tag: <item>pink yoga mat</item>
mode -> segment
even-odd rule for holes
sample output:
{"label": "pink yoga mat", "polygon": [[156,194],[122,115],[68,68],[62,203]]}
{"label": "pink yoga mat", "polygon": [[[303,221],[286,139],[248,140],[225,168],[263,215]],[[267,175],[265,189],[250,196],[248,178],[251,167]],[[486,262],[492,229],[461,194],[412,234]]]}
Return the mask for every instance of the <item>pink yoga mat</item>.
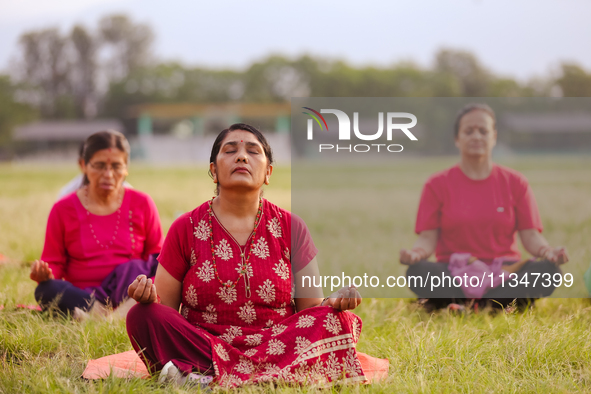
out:
{"label": "pink yoga mat", "polygon": [[[109,377],[112,373],[114,377],[125,378],[149,378],[148,370],[134,350],[125,352],[112,355],[89,361],[82,375],[83,378],[90,379],[103,379]],[[360,361],[365,375],[370,383],[378,382],[386,378],[389,370],[389,360],[376,358],[360,352],[357,352]]]}
{"label": "pink yoga mat", "polygon": [[[17,304],[16,306],[15,304],[15,309],[25,309],[37,311],[42,311],[41,307],[39,305],[35,304]],[[4,305],[0,305],[0,310],[6,309]]]}
{"label": "pink yoga mat", "polygon": [[98,359],[89,361],[82,375],[83,378],[90,379],[101,379],[109,377],[112,372],[115,377],[126,378],[148,378],[149,374],[145,365],[134,350],[103,357]]}

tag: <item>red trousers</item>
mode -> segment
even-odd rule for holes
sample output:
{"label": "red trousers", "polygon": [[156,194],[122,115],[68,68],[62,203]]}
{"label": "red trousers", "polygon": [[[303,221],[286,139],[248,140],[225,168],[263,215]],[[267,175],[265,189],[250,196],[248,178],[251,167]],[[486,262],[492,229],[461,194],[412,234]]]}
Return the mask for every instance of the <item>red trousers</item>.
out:
{"label": "red trousers", "polygon": [[169,307],[159,304],[154,303],[150,304],[136,304],[128,313],[126,323],[128,335],[135,350],[144,361],[151,374],[161,370],[167,362],[171,361],[182,371],[186,373],[196,372],[208,375],[213,375],[212,349],[209,341],[203,330],[192,325],[175,310]]}

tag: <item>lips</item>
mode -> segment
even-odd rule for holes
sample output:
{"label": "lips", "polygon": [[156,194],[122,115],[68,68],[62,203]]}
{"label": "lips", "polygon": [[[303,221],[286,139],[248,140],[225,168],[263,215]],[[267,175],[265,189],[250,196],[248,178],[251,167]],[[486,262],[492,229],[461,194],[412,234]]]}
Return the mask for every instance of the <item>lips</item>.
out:
{"label": "lips", "polygon": [[250,173],[250,171],[245,167],[237,167],[231,172],[234,173]]}

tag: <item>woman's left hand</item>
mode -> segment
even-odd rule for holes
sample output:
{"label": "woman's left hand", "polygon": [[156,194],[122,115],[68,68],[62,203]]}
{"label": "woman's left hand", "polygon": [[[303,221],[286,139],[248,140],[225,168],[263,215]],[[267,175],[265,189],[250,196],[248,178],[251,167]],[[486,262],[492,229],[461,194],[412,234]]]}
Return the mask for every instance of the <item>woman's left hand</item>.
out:
{"label": "woman's left hand", "polygon": [[569,260],[568,254],[565,247],[558,247],[556,248],[550,248],[545,252],[543,257],[549,261],[558,265],[566,264]]}
{"label": "woman's left hand", "polygon": [[137,277],[128,287],[128,293],[129,297],[140,303],[148,304],[152,303],[157,302],[157,296],[156,287],[152,280],[148,278],[142,274]]}
{"label": "woman's left hand", "polygon": [[359,292],[353,285],[349,287],[344,287],[331,295],[321,303],[321,306],[331,306],[335,309],[343,311],[346,310],[352,310],[362,303],[362,298]]}

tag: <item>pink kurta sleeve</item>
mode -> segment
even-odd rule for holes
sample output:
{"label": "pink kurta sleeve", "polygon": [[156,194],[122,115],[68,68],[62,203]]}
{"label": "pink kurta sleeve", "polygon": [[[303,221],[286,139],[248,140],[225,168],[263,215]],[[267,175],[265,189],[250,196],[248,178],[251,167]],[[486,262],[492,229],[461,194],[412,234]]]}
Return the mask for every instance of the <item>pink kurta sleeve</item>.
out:
{"label": "pink kurta sleeve", "polygon": [[144,260],[148,260],[150,254],[160,253],[163,244],[163,240],[161,224],[157,208],[154,202],[150,197],[146,195],[146,211],[144,225],[146,236],[142,258]]}
{"label": "pink kurta sleeve", "polygon": [[182,215],[174,221],[169,230],[163,244],[158,260],[161,266],[171,275],[176,279],[182,283],[185,275],[190,267],[191,247],[189,243],[188,228],[187,224],[189,220],[188,217],[190,213]]}
{"label": "pink kurta sleeve", "polygon": [[53,207],[49,215],[46,231],[45,241],[41,259],[49,264],[53,274],[56,279],[63,279],[65,272],[65,267],[67,259],[65,244],[65,226],[61,204],[57,203]]}

